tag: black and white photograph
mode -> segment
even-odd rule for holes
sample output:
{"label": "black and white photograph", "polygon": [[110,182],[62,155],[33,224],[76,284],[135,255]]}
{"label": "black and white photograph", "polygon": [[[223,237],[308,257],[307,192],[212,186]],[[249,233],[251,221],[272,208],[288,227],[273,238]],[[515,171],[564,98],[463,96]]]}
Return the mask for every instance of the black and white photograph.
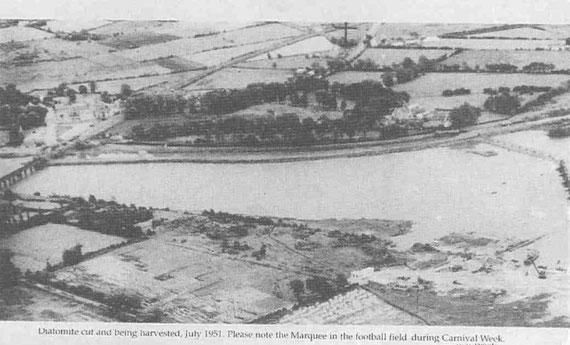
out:
{"label": "black and white photograph", "polygon": [[570,23],[526,12],[526,17],[459,17],[437,22],[431,17],[391,21],[387,8],[375,8],[377,20],[343,19],[341,12],[324,21],[293,17],[286,20],[206,17],[201,20],[69,17],[0,18],[0,320],[13,321],[180,324],[348,325],[568,328],[570,324],[569,291],[570,119]]}

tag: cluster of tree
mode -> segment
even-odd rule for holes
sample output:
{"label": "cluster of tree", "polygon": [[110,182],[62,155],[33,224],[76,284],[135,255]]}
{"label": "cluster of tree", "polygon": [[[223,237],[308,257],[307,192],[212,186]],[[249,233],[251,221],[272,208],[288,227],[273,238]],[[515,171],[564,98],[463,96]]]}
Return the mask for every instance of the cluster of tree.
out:
{"label": "cluster of tree", "polygon": [[78,226],[83,229],[95,231],[107,234],[131,238],[142,236],[143,234],[140,228],[134,225],[152,219],[153,215],[152,211],[146,208],[133,206],[122,205],[112,201],[97,200],[94,196],[90,196],[88,200],[79,197],[71,199],[73,209],[77,211],[77,216]]}
{"label": "cluster of tree", "polygon": [[543,74],[552,73],[555,69],[556,68],[554,64],[550,64],[541,62],[533,62],[528,65],[527,65],[522,68],[522,72],[527,73],[534,73]]}
{"label": "cluster of tree", "polygon": [[82,244],[78,244],[70,249],[64,250],[62,257],[62,262],[64,266],[71,266],[77,264],[81,261],[83,257],[82,250]]}
{"label": "cluster of tree", "polygon": [[570,87],[567,83],[566,85],[554,88],[540,95],[536,99],[526,102],[521,108],[520,106],[519,112],[522,113],[544,105],[551,101],[554,98],[568,92],[570,89]]}
{"label": "cluster of tree", "polygon": [[486,64],[486,71],[494,73],[513,73],[518,71],[518,66],[507,63],[496,63],[494,64]]}
{"label": "cluster of tree", "polygon": [[319,276],[314,276],[306,279],[304,282],[300,279],[296,279],[289,282],[289,286],[298,302],[302,304],[309,303],[320,300],[325,300],[329,299],[338,293],[344,290],[348,287],[349,283],[345,276],[341,274],[338,274],[335,279],[327,280],[326,278]]}
{"label": "cluster of tree", "polygon": [[560,138],[569,137],[570,135],[570,126],[557,126],[553,128],[551,128],[548,132],[548,136],[552,138]]}
{"label": "cluster of tree", "polygon": [[489,88],[484,89],[483,92],[490,95],[488,99],[484,102],[484,108],[489,111],[505,115],[513,115],[520,109],[521,103],[518,97],[510,93],[511,89],[508,87],[501,87],[496,90]]}
{"label": "cluster of tree", "polygon": [[353,63],[352,68],[353,70],[362,71],[376,71],[378,70],[382,67],[380,66],[374,62],[374,60],[373,60],[369,58],[365,59],[359,59]]}
{"label": "cluster of tree", "polygon": [[212,210],[204,210],[201,215],[208,217],[212,221],[224,224],[231,223],[243,223],[251,225],[261,225],[263,226],[274,225],[274,221],[270,218],[266,217],[255,217],[229,213],[220,211],[221,212],[215,212],[217,211],[210,209]]}
{"label": "cluster of tree", "polygon": [[101,35],[94,34],[85,29],[82,29],[84,30],[69,32],[71,33],[60,32],[56,33],[56,38],[58,38],[71,41],[91,41],[91,40],[95,41],[99,40],[103,38]]}
{"label": "cluster of tree", "polygon": [[358,41],[355,39],[347,39],[346,41],[344,37],[337,37],[333,36],[328,40],[332,43],[341,47],[346,48],[350,48],[354,47],[358,45]]}
{"label": "cluster of tree", "polygon": [[463,88],[458,88],[458,89],[451,90],[453,89],[447,89],[442,92],[442,96],[447,97],[449,97],[461,95],[467,95],[471,94],[471,90]]}
{"label": "cluster of tree", "polygon": [[553,89],[552,88],[552,87],[547,86],[543,86],[523,85],[518,85],[520,86],[516,86],[511,90],[520,94],[532,94],[536,92],[547,92]]}
{"label": "cluster of tree", "polygon": [[20,273],[19,269],[11,261],[13,254],[9,249],[0,248],[0,288],[8,288],[17,285],[19,279]]}
{"label": "cluster of tree", "polygon": [[[570,178],[568,174],[568,170],[564,161],[560,159],[559,166],[556,168],[559,173],[563,181],[562,184],[568,193],[570,195]],[[570,196],[569,195],[568,199],[570,200]]]}
{"label": "cluster of tree", "polygon": [[472,106],[468,103],[464,103],[464,104],[451,110],[449,114],[449,119],[451,123],[451,128],[457,129],[477,124],[478,119],[481,114],[481,109],[477,107]]}
{"label": "cluster of tree", "polygon": [[24,129],[28,129],[45,125],[45,118],[48,111],[46,107],[42,106],[38,98],[24,94],[16,88],[16,86],[12,84],[8,84],[5,88],[0,88],[0,126],[10,127],[17,131],[20,126]]}

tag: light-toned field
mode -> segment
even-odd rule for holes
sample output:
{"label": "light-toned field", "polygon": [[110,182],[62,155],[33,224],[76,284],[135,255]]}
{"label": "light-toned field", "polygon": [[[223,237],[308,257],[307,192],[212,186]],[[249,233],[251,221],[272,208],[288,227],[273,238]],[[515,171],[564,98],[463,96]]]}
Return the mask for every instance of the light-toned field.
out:
{"label": "light-toned field", "polygon": [[85,59],[73,59],[60,62],[48,62],[38,63],[30,66],[10,68],[0,68],[0,80],[5,83],[15,83],[21,91],[29,91],[33,89],[45,89],[54,87],[64,82],[69,83],[75,83],[108,79],[121,79],[131,77],[136,77],[155,74],[166,74],[170,73],[170,69],[161,67],[151,62],[147,63],[134,63],[128,67],[122,66],[115,66],[107,67],[96,64]]}
{"label": "light-toned field", "polygon": [[110,23],[110,21],[106,20],[99,19],[87,20],[78,20],[68,19],[66,20],[49,20],[44,28],[49,29],[54,32],[62,31],[63,32],[69,32],[94,29]]}
{"label": "light-toned field", "polygon": [[308,108],[290,106],[285,104],[273,103],[265,103],[267,104],[256,105],[243,110],[226,115],[227,117],[234,116],[238,116],[250,119],[266,116],[271,112],[276,116],[293,113],[297,115],[302,119],[307,118],[312,118],[316,120],[323,115],[330,119],[342,118],[342,111],[318,111]]}
{"label": "light-toned field", "polygon": [[447,24],[425,23],[382,23],[375,37],[379,40],[385,38],[391,39],[400,37],[406,39],[408,39],[416,36],[416,34],[422,37],[438,36],[447,33],[469,30],[493,26],[490,24]]}
{"label": "light-toned field", "polygon": [[487,64],[507,63],[517,66],[521,68],[533,62],[537,62],[550,63],[555,65],[557,69],[566,69],[570,68],[570,51],[525,51],[503,50],[486,50],[482,51],[470,50],[461,53],[450,58],[442,63],[446,65],[462,64],[465,63],[470,67],[474,67],[478,65],[482,68]]}
{"label": "light-toned field", "polygon": [[[336,56],[340,52],[340,48],[332,43],[324,36],[317,36],[278,49],[268,53],[274,58],[276,58],[280,55],[284,57],[289,56],[319,53],[332,56]],[[263,54],[251,60],[268,59],[267,54]]]}
{"label": "light-toned field", "polygon": [[562,49],[564,45],[564,40],[523,40],[511,39],[507,40],[495,39],[439,39],[437,40],[426,40],[422,42],[422,45],[426,47],[445,47],[460,48],[482,50],[492,50],[496,49],[513,50],[518,49],[533,50],[537,48],[548,49]]}
{"label": "light-toned field", "polygon": [[296,36],[303,34],[301,31],[279,23],[272,23],[257,26],[233,30],[219,34],[223,39],[236,45],[241,45],[262,42]]}
{"label": "light-toned field", "polygon": [[274,42],[265,42],[261,43],[238,46],[229,48],[212,50],[200,53],[189,55],[183,55],[182,57],[197,63],[208,66],[214,66],[231,60],[245,54],[269,48],[276,43]]}
{"label": "light-toned field", "polygon": [[53,37],[54,35],[50,33],[36,29],[27,27],[14,26],[0,29],[0,43],[15,41],[21,41],[36,40]]}
{"label": "light-toned field", "polygon": [[149,27],[148,30],[162,34],[170,34],[182,37],[195,37],[196,35],[200,35],[223,32],[224,31],[234,30],[256,24],[252,22],[199,22],[177,21],[168,21],[160,23],[160,25]]}
{"label": "light-toned field", "polygon": [[288,78],[292,76],[291,72],[283,70],[264,70],[262,71],[249,69],[229,68],[215,73],[203,79],[196,83],[189,86],[184,89],[188,91],[193,90],[228,89],[240,89],[245,88],[248,84],[255,83],[285,82]]}
{"label": "light-toned field", "polygon": [[150,30],[155,27],[158,27],[164,23],[160,21],[150,21],[140,20],[135,21],[125,20],[123,21],[115,21],[109,24],[104,25],[90,31],[91,33],[105,35],[112,35],[116,33],[123,34],[135,32],[140,31],[145,31]]}
{"label": "light-toned field", "polygon": [[348,84],[357,83],[366,80],[382,81],[382,75],[385,73],[379,72],[371,72],[349,71],[337,73],[328,77],[329,82],[331,83],[337,82],[343,84]]}
{"label": "light-toned field", "polygon": [[21,167],[25,164],[31,161],[33,159],[30,157],[23,157],[19,158],[0,158],[0,177],[10,173],[11,172]]}
{"label": "light-toned field", "polygon": [[89,58],[98,55],[108,53],[110,48],[101,44],[96,41],[81,41],[73,42],[54,38],[52,39],[48,39],[30,42],[30,44],[39,49],[47,50],[54,55],[69,57],[84,57]]}
{"label": "light-toned field", "polygon": [[423,49],[391,49],[373,48],[369,48],[358,58],[362,60],[370,59],[380,66],[389,66],[400,63],[407,57],[411,58],[415,62],[417,62],[421,55],[429,59],[435,59],[447,54],[448,55],[452,53],[452,50],[447,50],[435,49],[431,50]]}
{"label": "light-toned field", "polygon": [[311,67],[312,64],[317,63],[325,68],[327,65],[327,58],[308,58],[305,56],[293,56],[291,57],[286,57],[279,59],[278,58],[258,60],[253,60],[242,63],[236,65],[236,67],[250,68],[267,69],[295,69],[307,67]]}
{"label": "light-toned field", "polygon": [[524,28],[517,28],[513,29],[497,31],[472,35],[468,37],[494,37],[517,38],[522,38],[545,39],[553,39],[557,37],[547,30],[542,30],[530,27],[526,27]]}
{"label": "light-toned field", "polygon": [[47,225],[37,226],[30,229],[19,232],[10,236],[3,241],[1,245],[5,248],[11,249],[15,254],[13,260],[14,264],[22,271],[30,270],[35,271],[45,269],[47,260],[52,265],[61,263],[63,251],[71,248],[78,244],[83,245],[82,252],[85,253],[91,252],[108,247],[114,244],[119,244],[126,241],[124,238],[115,236],[107,235],[92,231],[83,230],[72,226],[59,224],[45,224]]}

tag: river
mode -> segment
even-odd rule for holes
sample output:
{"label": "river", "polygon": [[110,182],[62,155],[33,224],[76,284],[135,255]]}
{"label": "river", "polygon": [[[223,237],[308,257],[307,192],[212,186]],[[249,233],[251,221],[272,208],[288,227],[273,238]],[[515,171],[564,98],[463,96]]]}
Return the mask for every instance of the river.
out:
{"label": "river", "polygon": [[[398,239],[400,245],[407,246],[416,241],[428,242],[451,232],[476,232],[489,237],[525,239],[548,233],[540,248],[552,252],[553,258],[563,259],[567,256],[568,202],[554,163],[483,144],[471,147],[455,148],[440,148],[379,156],[272,164],[197,164],[171,163],[50,167],[15,186],[15,192],[87,196],[92,194],[99,198],[114,199],[121,203],[189,210],[212,209],[238,213],[309,219],[330,218],[373,218],[413,220],[415,225],[411,234]],[[485,156],[488,151],[496,155]]]}

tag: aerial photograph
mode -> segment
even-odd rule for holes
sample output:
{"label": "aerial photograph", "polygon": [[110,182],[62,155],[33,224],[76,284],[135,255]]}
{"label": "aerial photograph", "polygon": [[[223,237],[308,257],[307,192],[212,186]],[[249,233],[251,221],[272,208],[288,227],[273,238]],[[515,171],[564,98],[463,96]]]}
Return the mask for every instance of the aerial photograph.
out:
{"label": "aerial photograph", "polygon": [[40,19],[0,19],[0,321],[106,322],[204,324],[403,325],[507,327],[570,327],[569,231],[570,181],[570,25],[356,22],[117,20],[58,20]]}

